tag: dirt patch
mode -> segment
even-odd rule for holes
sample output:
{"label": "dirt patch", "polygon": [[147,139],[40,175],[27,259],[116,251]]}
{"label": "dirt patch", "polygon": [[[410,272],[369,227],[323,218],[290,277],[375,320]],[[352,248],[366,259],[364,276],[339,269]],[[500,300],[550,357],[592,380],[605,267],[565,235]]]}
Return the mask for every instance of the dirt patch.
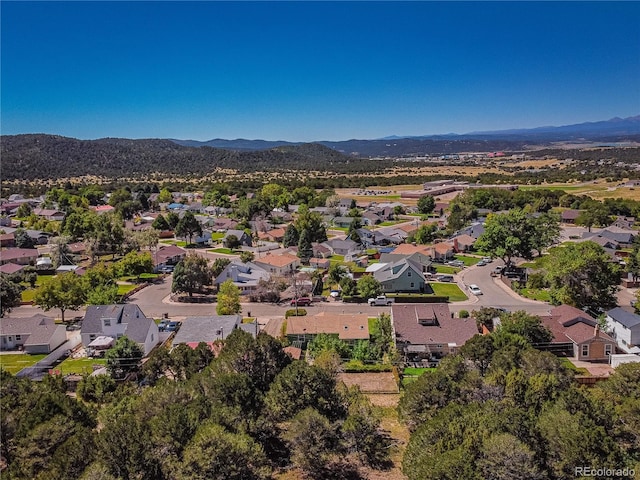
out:
{"label": "dirt patch", "polygon": [[348,386],[358,385],[363,393],[382,394],[398,394],[399,390],[396,380],[392,372],[378,372],[374,373],[340,373],[340,379]]}

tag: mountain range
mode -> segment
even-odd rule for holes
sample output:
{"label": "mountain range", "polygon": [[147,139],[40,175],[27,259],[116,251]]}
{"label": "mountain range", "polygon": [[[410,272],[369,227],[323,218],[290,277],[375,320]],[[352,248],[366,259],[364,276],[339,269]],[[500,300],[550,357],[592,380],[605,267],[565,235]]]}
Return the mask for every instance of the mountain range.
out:
{"label": "mountain range", "polygon": [[[394,135],[378,139],[364,140],[354,139],[343,141],[319,141],[315,142],[344,153],[368,156],[393,155],[414,155],[436,153],[456,153],[443,150],[440,142],[449,143],[454,140],[462,149],[457,151],[487,151],[488,142],[493,146],[488,150],[513,149],[523,149],[530,145],[544,145],[558,141],[609,142],[640,141],[640,115],[626,118],[614,118],[604,121],[590,122],[561,126],[548,126],[526,129],[514,129],[494,131],[484,131],[461,134],[454,133],[437,135],[409,136]],[[297,142],[238,139],[230,140],[217,138],[205,141],[170,139],[181,146],[198,147],[206,146],[238,151],[266,150],[287,145],[292,146],[302,144]]]}

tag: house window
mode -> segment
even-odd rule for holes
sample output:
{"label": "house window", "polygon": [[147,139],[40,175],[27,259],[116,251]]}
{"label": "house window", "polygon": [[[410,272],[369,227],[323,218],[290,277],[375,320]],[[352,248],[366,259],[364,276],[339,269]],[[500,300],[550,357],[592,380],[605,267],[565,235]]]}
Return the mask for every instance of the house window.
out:
{"label": "house window", "polygon": [[415,283],[411,282],[410,287],[413,288],[414,288],[414,284]]}
{"label": "house window", "polygon": [[611,355],[612,353],[612,345],[610,344],[605,344],[605,355]]}
{"label": "house window", "polygon": [[110,327],[111,325],[111,320],[109,319],[104,319],[103,322],[104,322],[104,326],[106,327]]}
{"label": "house window", "polygon": [[581,351],[582,349],[581,355],[584,357],[588,357],[589,355],[589,346],[587,345],[582,345]]}
{"label": "house window", "polygon": [[154,339],[154,336],[152,332],[151,336],[151,340],[153,343]]}
{"label": "house window", "polygon": [[410,277],[411,277],[411,273],[410,269],[407,273],[407,276]]}
{"label": "house window", "polygon": [[89,337],[90,342],[94,340],[95,340],[96,336],[95,334],[91,334]]}
{"label": "house window", "polygon": [[21,339],[21,335],[16,335],[16,341],[20,341]]}

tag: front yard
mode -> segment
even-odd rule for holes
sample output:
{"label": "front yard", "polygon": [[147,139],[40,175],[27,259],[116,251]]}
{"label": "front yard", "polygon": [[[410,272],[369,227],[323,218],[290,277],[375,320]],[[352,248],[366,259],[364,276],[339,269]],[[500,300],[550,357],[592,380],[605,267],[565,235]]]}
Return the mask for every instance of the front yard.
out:
{"label": "front yard", "polygon": [[453,283],[448,283],[430,282],[429,284],[433,290],[436,296],[449,296],[449,301],[453,302],[464,301],[468,299],[467,295],[459,288],[457,284]]}
{"label": "front yard", "polygon": [[58,371],[59,371],[61,375],[74,374],[79,374],[79,375],[92,373],[94,369],[94,365],[105,366],[107,360],[99,358],[83,358],[77,359],[67,358],[52,369]]}

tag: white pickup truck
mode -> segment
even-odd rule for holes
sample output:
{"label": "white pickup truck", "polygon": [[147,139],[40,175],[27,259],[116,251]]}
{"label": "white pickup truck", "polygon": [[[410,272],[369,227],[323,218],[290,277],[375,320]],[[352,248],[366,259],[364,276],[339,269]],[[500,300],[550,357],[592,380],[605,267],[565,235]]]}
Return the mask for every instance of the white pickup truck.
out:
{"label": "white pickup truck", "polygon": [[375,298],[369,298],[368,301],[369,306],[388,306],[394,303],[395,299],[389,298],[385,297],[387,296],[382,295]]}

